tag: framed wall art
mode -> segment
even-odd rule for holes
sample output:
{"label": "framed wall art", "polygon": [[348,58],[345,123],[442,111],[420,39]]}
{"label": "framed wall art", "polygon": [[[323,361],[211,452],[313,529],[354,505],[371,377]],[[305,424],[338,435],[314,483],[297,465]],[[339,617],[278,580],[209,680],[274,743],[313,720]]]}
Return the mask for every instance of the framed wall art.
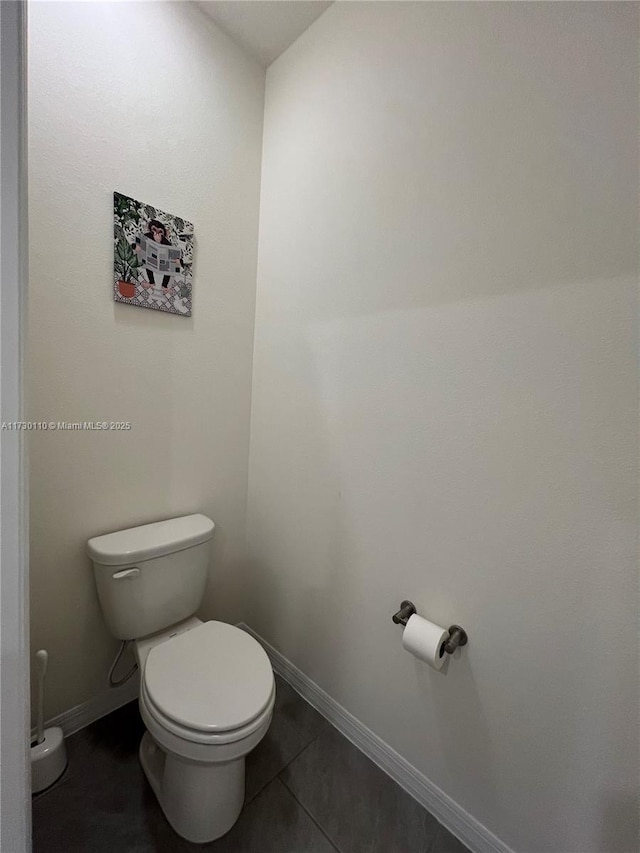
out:
{"label": "framed wall art", "polygon": [[193,225],[179,216],[166,213],[153,206],[114,191],[114,269],[113,292],[115,301],[140,307],[154,309],[184,316],[192,316]]}

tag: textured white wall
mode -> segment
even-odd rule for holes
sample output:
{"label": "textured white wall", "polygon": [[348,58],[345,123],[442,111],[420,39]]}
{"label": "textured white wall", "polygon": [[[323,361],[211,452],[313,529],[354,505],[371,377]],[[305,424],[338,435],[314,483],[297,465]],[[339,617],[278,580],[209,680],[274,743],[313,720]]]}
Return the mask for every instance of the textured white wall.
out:
{"label": "textured white wall", "polygon": [[[204,613],[238,620],[236,566],[244,555],[247,464],[264,80],[264,71],[237,48],[193,3],[30,3],[29,44],[30,292],[27,392],[29,418],[36,420],[131,420],[134,430],[124,433],[39,433],[30,435],[31,507],[32,648],[46,647],[51,652],[46,713],[52,715],[101,692],[116,645],[103,625],[84,543],[92,535],[177,514],[202,511],[215,519],[214,570]],[[187,218],[195,224],[194,314],[188,319],[112,303],[112,193],[115,189]]]}
{"label": "textured white wall", "polygon": [[[336,3],[267,72],[249,487],[249,544],[252,564],[250,625],[513,849],[525,853],[631,853],[637,849],[637,501],[637,367],[638,5],[632,4]],[[404,654],[391,615],[405,596],[441,625],[457,620],[469,631],[470,644],[442,675]]]}

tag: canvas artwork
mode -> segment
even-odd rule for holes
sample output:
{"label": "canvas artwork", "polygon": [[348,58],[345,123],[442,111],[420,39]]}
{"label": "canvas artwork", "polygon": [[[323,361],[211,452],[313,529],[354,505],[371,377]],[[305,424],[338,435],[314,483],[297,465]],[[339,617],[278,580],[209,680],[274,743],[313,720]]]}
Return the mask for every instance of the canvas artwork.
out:
{"label": "canvas artwork", "polygon": [[150,205],[133,199],[114,191],[114,273],[113,292],[115,301],[146,308],[150,308],[184,316],[192,316],[193,225],[180,217],[168,214]]}

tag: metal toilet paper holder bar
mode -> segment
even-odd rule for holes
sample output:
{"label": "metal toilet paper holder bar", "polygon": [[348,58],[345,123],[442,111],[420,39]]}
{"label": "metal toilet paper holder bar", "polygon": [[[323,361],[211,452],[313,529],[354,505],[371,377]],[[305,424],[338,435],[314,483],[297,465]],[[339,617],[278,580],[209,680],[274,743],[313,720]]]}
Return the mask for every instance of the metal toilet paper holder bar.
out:
{"label": "metal toilet paper holder bar", "polygon": [[[466,645],[468,641],[468,637],[466,632],[460,625],[453,625],[449,627],[449,639],[445,642],[444,647],[446,653],[451,654],[459,647]],[[401,602],[400,610],[393,615],[392,619],[394,623],[403,625],[405,628],[409,618],[417,612],[414,604],[410,600],[405,600]]]}

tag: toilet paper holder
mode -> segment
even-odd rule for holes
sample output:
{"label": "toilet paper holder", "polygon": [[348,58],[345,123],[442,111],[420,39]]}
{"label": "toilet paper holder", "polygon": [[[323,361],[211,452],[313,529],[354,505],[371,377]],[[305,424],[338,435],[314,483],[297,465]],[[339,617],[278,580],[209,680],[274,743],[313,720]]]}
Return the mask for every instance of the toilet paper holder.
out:
{"label": "toilet paper holder", "polygon": [[[449,638],[444,645],[444,649],[448,654],[452,654],[459,647],[466,645],[468,641],[468,637],[466,632],[460,625],[453,625],[449,627]],[[393,622],[402,625],[406,627],[409,618],[417,612],[414,604],[410,600],[405,600],[401,602],[399,611],[395,613],[392,617]]]}

